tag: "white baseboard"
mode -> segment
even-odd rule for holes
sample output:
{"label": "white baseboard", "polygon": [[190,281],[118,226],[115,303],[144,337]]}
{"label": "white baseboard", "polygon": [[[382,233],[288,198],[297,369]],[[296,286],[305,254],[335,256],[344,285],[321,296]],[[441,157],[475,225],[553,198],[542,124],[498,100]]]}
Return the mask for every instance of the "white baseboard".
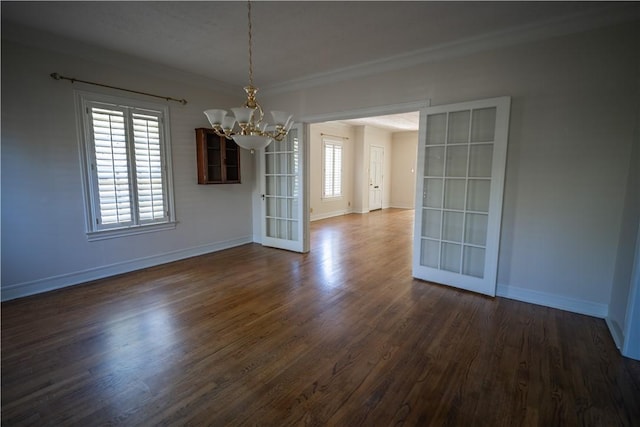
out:
{"label": "white baseboard", "polygon": [[109,265],[61,275],[5,286],[1,290],[1,300],[6,301],[79,284],[115,275],[129,272],[162,264],[226,249],[253,242],[250,236],[240,238],[161,254]]}
{"label": "white baseboard", "polygon": [[334,211],[326,213],[318,214],[311,214],[310,216],[310,220],[311,222],[315,221],[329,218],[348,214],[353,212],[350,210],[337,210],[339,211]]}
{"label": "white baseboard", "polygon": [[616,346],[619,350],[622,349],[624,341],[624,335],[619,325],[614,320],[607,316],[605,317],[605,321]]}
{"label": "white baseboard", "polygon": [[[351,209],[353,210],[343,210],[335,211],[327,213],[319,214],[313,214],[309,217],[311,222],[338,216],[355,213],[356,214],[366,214],[372,211],[367,210],[359,211]],[[413,209],[413,206],[408,207],[398,206],[393,206],[383,206],[382,210],[383,209],[393,208],[408,209]]]}
{"label": "white baseboard", "polygon": [[569,297],[560,296],[560,295],[500,284],[498,284],[496,295],[502,297],[558,309],[605,319],[608,314],[608,305]]}
{"label": "white baseboard", "polygon": [[414,204],[412,203],[394,203],[389,206],[390,208],[407,209],[414,209]]}

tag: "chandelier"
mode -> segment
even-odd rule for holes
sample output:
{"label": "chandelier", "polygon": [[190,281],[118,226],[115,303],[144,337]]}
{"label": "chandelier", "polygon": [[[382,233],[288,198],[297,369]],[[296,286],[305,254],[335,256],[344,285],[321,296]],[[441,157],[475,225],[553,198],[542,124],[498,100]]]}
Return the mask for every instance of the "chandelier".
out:
{"label": "chandelier", "polygon": [[238,146],[250,150],[253,154],[255,150],[262,149],[269,145],[273,140],[282,141],[289,131],[293,124],[292,115],[286,112],[278,111],[271,111],[273,121],[272,125],[264,121],[264,112],[256,97],[258,88],[254,86],[253,77],[252,42],[251,1],[248,0],[248,47],[249,69],[249,85],[244,88],[247,98],[243,106],[232,109],[232,116],[226,109],[211,109],[204,111],[215,133],[228,139],[233,139]]}

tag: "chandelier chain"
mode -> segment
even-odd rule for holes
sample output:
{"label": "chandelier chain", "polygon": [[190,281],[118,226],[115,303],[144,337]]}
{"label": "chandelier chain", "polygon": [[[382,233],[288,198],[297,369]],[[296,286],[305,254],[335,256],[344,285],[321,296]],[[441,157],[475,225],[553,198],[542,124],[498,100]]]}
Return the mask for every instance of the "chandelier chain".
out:
{"label": "chandelier chain", "polygon": [[243,106],[238,108],[232,108],[233,116],[227,116],[228,111],[223,109],[209,109],[204,112],[210,122],[214,132],[219,136],[234,140],[238,146],[248,149],[253,153],[257,149],[261,149],[267,146],[272,140],[281,141],[285,138],[293,124],[291,115],[281,111],[271,111],[275,124],[271,125],[263,121],[264,115],[263,109],[256,99],[258,88],[254,86],[252,49],[253,45],[252,30],[252,9],[251,0],[247,0],[248,34],[249,85],[244,88],[247,98]]}
{"label": "chandelier chain", "polygon": [[252,49],[252,31],[251,8],[251,1],[249,0],[247,1],[248,9],[248,42],[249,64],[249,78],[250,86],[254,86],[253,77]]}

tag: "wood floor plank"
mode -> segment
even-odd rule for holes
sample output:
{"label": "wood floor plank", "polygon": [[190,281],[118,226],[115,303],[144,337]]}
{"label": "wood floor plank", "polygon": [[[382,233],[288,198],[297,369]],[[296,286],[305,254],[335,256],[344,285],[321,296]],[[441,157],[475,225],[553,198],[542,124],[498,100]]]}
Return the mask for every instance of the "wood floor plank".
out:
{"label": "wood floor plank", "polygon": [[251,244],[2,304],[2,425],[179,425],[355,425],[624,426],[640,426],[640,363],[619,356],[603,320],[501,298],[490,298],[411,278],[412,210],[389,209],[364,215],[348,215],[312,223],[312,251],[307,254],[297,254]]}

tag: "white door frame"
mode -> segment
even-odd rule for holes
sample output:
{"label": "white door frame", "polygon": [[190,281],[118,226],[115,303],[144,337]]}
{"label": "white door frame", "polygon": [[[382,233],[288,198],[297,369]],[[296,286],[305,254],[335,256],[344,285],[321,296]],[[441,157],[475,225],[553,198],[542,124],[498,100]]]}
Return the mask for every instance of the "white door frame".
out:
{"label": "white door frame", "polygon": [[[304,205],[303,216],[305,222],[304,229],[307,245],[309,244],[309,230],[310,216],[309,211],[310,185],[309,172],[310,160],[309,155],[310,151],[309,146],[310,135],[309,130],[309,124],[318,123],[329,121],[342,120],[419,111],[432,105],[430,99],[426,100],[372,107],[320,114],[303,116],[299,118],[298,122],[303,124],[304,146],[304,151],[303,158],[304,164],[303,179],[304,183],[302,187],[304,192],[303,201]],[[262,221],[263,217],[262,212],[262,202],[261,195],[263,192],[261,185],[263,171],[259,159],[254,158],[255,164],[255,170],[257,178],[252,191],[253,197],[252,206],[253,216],[253,236],[252,241],[258,243],[262,243]]]}
{"label": "white door frame", "polygon": [[424,101],[420,101],[382,106],[367,108],[342,111],[308,116],[302,117],[301,121],[305,123],[320,123],[328,121],[344,120],[403,113],[421,110],[428,107],[432,104],[429,99]]}
{"label": "white door frame", "polygon": [[629,289],[624,332],[624,340],[621,351],[624,356],[640,361],[640,227],[637,233],[634,261],[630,289]]}

